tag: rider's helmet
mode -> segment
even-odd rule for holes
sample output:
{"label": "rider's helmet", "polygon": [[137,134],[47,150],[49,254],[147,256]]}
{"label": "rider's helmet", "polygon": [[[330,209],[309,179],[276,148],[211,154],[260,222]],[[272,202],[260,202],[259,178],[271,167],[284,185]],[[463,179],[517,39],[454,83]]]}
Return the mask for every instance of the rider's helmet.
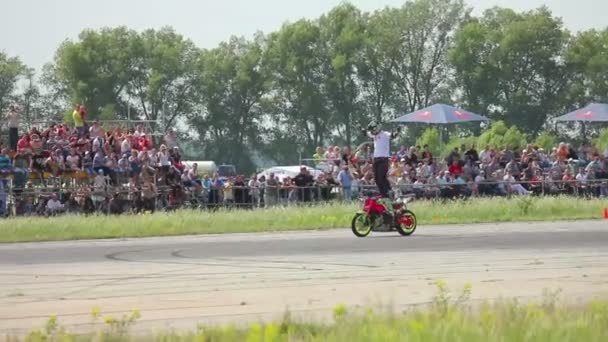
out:
{"label": "rider's helmet", "polygon": [[376,121],[372,121],[368,124],[367,129],[367,130],[375,134],[378,130],[378,125]]}

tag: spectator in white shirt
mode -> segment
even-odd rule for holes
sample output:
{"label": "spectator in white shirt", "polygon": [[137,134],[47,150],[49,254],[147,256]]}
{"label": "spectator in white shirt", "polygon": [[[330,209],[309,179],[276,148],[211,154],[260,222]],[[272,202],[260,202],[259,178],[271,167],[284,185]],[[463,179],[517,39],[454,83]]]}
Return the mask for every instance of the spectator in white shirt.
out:
{"label": "spectator in white shirt", "polygon": [[250,195],[252,199],[252,202],[257,208],[260,204],[260,187],[261,185],[257,178],[257,174],[253,174],[250,179],[248,183],[248,187],[250,188]]}
{"label": "spectator in white shirt", "polygon": [[98,121],[96,119],[93,123],[93,124],[89,129],[90,136],[92,139],[99,138],[103,138],[104,136],[104,131],[102,127],[100,126]]}
{"label": "spectator in white shirt", "polygon": [[488,164],[492,161],[492,155],[491,151],[490,146],[486,146],[485,149],[480,152],[480,159],[481,163]]}
{"label": "spectator in white shirt", "polygon": [[58,200],[57,196],[54,192],[52,195],[51,193],[51,197],[47,203],[46,208],[46,214],[49,215],[54,215],[62,211],[64,207],[64,205]]}
{"label": "spectator in white shirt", "polygon": [[130,134],[128,134],[123,140],[121,143],[121,154],[131,153],[131,143],[132,135]]}
{"label": "spectator in white shirt", "polygon": [[74,171],[79,170],[80,158],[80,157],[76,152],[76,151],[73,147],[70,151],[70,153],[66,158],[67,168]]}
{"label": "spectator in white shirt", "polygon": [[507,172],[503,178],[503,181],[504,179],[506,185],[514,192],[520,195],[529,195],[533,192],[527,191],[521,184],[517,183],[516,182],[514,177],[513,176],[511,171],[507,171]]}

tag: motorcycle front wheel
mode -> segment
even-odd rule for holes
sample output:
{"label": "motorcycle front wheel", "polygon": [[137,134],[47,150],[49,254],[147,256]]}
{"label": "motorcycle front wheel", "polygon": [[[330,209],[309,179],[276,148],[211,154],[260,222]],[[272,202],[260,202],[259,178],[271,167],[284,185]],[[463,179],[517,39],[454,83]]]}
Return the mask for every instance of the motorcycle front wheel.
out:
{"label": "motorcycle front wheel", "polygon": [[357,213],[353,218],[351,224],[351,228],[353,233],[358,237],[366,237],[371,233],[372,229],[372,224],[370,220],[369,216],[362,213]]}
{"label": "motorcycle front wheel", "polygon": [[403,236],[408,236],[414,233],[416,229],[417,225],[417,220],[415,215],[412,211],[408,210],[404,210],[398,219],[397,222],[396,228],[399,234]]}

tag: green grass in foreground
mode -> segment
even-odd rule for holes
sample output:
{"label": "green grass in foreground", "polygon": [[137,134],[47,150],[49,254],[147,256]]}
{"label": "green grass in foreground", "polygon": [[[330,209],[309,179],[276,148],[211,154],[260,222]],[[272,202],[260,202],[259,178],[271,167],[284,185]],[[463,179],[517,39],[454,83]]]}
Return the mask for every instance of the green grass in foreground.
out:
{"label": "green grass in foreground", "polygon": [[397,313],[393,310],[382,310],[375,312],[370,309],[350,312],[343,304],[333,309],[334,319],[331,324],[304,323],[291,319],[288,313],[279,321],[264,324],[258,323],[240,328],[234,326],[216,327],[200,327],[195,331],[187,333],[159,333],[152,335],[129,335],[129,328],[141,317],[137,311],[120,319],[101,315],[97,308],[92,311],[93,322],[103,320],[102,327],[97,324],[88,335],[73,335],[60,328],[56,317],[51,317],[43,330],[31,332],[25,341],[138,341],[206,341],[210,342],[239,341],[255,342],[306,341],[377,341],[381,342],[404,341],[415,341],[426,342],[441,341],[450,342],[455,341],[478,342],[498,341],[507,342],[536,341],[540,342],[559,341],[593,342],[608,341],[608,301],[596,301],[577,306],[556,305],[556,294],[549,294],[541,304],[521,304],[514,300],[476,306],[465,305],[471,288],[467,287],[456,301],[451,300],[444,283],[438,281],[439,293],[430,308]]}
{"label": "green grass in foreground", "polygon": [[[86,239],[132,237],[163,236],[197,234],[287,231],[292,230],[308,230],[350,227],[350,222],[353,215],[360,207],[360,203],[346,204],[335,203],[310,207],[296,207],[250,210],[240,210],[211,212],[207,211],[180,211],[176,213],[157,213],[152,215],[94,216],[64,216],[53,218],[12,218],[0,220],[0,242],[44,241]],[[472,199],[465,201],[451,201],[447,202],[427,201],[412,202],[410,208],[416,213],[420,225],[433,224],[457,224],[495,222],[592,219],[601,219],[603,207],[608,207],[608,201],[600,199],[585,199],[570,197],[544,197],[540,198],[514,198]]]}

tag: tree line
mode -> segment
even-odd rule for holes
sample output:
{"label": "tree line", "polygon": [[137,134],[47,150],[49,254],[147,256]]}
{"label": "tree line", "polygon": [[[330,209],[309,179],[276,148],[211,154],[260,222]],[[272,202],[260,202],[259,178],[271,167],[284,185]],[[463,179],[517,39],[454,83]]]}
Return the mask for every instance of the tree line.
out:
{"label": "tree line", "polygon": [[[17,58],[0,53],[0,103],[4,109],[10,100],[17,102],[28,118],[60,120],[70,112],[74,103],[86,103],[91,118],[116,119],[136,118],[159,121],[161,130],[178,126],[193,148],[188,151],[194,157],[237,164],[241,169],[252,169],[256,161],[265,160],[277,163],[296,163],[299,151],[308,156],[318,144],[355,144],[362,141],[360,128],[373,118],[381,121],[439,102],[455,104],[518,128],[532,138],[552,128],[547,119],[592,102],[608,102],[608,28],[572,33],[545,7],[523,12],[495,7],[476,17],[463,0],[415,0],[406,2],[400,7],[389,7],[372,12],[365,12],[348,3],[342,4],[316,19],[306,19],[284,24],[277,32],[257,33],[253,38],[233,37],[211,49],[202,49],[170,27],[139,32],[124,27],[84,30],[76,40],[68,40],[59,46],[52,61],[45,66],[38,77]],[[404,137],[405,142],[414,143],[422,131],[414,127]],[[479,133],[479,127],[458,128],[460,134]],[[16,91],[17,80],[26,80],[23,91]]]}

